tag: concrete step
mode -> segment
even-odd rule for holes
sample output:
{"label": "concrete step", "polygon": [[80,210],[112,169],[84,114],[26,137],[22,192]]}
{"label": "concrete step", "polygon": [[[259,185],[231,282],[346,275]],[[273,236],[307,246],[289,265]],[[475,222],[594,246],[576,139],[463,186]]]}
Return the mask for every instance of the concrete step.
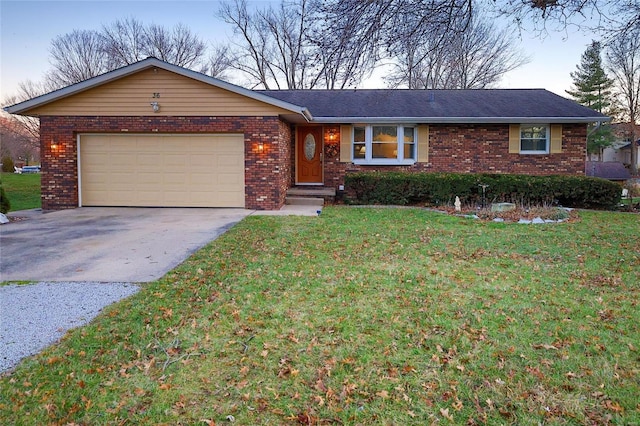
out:
{"label": "concrete step", "polygon": [[321,198],[330,197],[336,197],[336,192],[335,188],[308,186],[310,187],[293,187],[287,190],[287,195],[293,196],[312,197],[323,197]]}
{"label": "concrete step", "polygon": [[323,206],[324,204],[324,198],[311,197],[291,196],[287,196],[285,199],[285,204],[290,205],[302,205]]}

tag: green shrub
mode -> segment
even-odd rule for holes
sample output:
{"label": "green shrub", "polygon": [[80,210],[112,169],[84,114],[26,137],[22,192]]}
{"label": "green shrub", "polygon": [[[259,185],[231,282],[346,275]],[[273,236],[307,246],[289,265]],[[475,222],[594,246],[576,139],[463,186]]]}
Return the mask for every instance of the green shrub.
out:
{"label": "green shrub", "polygon": [[566,207],[599,208],[614,208],[620,201],[621,191],[617,184],[603,179],[581,176],[537,176],[502,174],[417,173],[401,172],[359,172],[346,175],[345,182],[348,196],[346,201],[358,204],[429,205],[446,205],[452,203],[457,195],[463,204],[480,204],[483,200],[482,185],[486,187],[485,198],[486,203],[499,202],[510,202],[525,206],[559,204]]}
{"label": "green shrub", "polygon": [[0,183],[0,213],[6,214],[10,209],[11,206],[8,197],[7,197],[3,186],[1,180]]}
{"label": "green shrub", "polygon": [[7,155],[2,158],[2,172],[7,172],[5,173],[14,172],[14,167],[15,163],[11,157]]}

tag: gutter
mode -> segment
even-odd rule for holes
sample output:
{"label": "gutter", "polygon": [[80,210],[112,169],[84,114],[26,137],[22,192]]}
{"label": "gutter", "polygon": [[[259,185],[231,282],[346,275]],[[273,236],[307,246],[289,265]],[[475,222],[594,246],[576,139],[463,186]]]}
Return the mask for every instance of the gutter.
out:
{"label": "gutter", "polygon": [[548,124],[608,122],[612,119],[609,117],[316,117],[313,121],[317,123],[334,123],[349,124],[354,123],[389,124],[395,123],[446,124],[508,124],[517,123],[534,124],[543,123]]}

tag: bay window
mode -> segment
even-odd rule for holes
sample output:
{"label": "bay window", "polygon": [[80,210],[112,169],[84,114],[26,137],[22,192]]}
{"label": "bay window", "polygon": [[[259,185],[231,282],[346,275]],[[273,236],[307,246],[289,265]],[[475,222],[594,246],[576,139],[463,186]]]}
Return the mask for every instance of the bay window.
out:
{"label": "bay window", "polygon": [[416,160],[416,127],[403,125],[355,125],[353,128],[353,149],[352,153],[354,162],[358,164],[413,164]]}

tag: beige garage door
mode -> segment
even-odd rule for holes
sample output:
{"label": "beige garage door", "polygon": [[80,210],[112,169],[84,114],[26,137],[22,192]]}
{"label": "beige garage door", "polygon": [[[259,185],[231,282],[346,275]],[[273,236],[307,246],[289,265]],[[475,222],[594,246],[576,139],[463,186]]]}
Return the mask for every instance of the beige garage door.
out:
{"label": "beige garage door", "polygon": [[138,206],[177,207],[244,207],[244,137],[238,134],[178,135],[137,134],[129,135],[83,134],[79,138],[80,161],[80,193],[82,206]]}

